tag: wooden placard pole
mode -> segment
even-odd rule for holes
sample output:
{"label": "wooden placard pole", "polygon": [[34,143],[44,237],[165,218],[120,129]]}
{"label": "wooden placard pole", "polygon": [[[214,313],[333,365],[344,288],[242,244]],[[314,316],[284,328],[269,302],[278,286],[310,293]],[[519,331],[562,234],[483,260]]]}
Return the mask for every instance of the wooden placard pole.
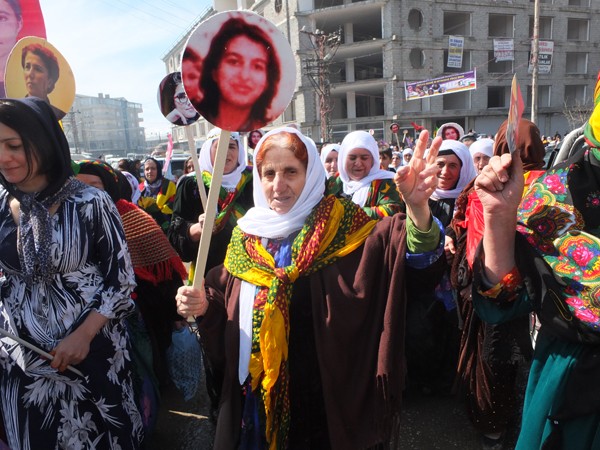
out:
{"label": "wooden placard pole", "polygon": [[192,131],[189,125],[185,127],[188,144],[188,147],[192,160],[197,182],[200,197],[203,209],[206,213],[207,203],[207,198],[202,179],[202,175],[199,166],[199,162]]}
{"label": "wooden placard pole", "polygon": [[[0,335],[7,337],[16,342],[26,347],[51,361],[54,359],[54,356],[47,352],[30,343],[15,335],[7,331],[0,327]],[[77,375],[85,378],[82,372],[75,368],[70,365],[66,368]]]}
{"label": "wooden placard pole", "polygon": [[225,163],[231,135],[231,131],[222,130],[220,135],[213,165],[213,171],[211,183],[208,196],[207,206],[205,209],[205,220],[200,240],[192,286],[196,288],[201,287],[204,276],[210,243],[212,236],[212,232],[217,212],[218,199],[222,182]]}

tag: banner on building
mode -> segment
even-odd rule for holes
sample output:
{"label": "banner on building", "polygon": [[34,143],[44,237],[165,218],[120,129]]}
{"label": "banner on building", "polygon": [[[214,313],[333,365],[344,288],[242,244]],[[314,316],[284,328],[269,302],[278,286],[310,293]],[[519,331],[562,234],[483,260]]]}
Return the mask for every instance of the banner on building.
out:
{"label": "banner on building", "polygon": [[432,79],[408,83],[405,82],[405,96],[406,100],[412,100],[441,95],[476,89],[476,70],[472,71],[449,75]]}
{"label": "banner on building", "polygon": [[514,39],[493,39],[494,50],[494,54],[495,62],[508,61],[514,61]]}
{"label": "banner on building", "polygon": [[[551,72],[552,60],[554,45],[553,41],[539,41],[538,56],[538,74],[550,74]],[[533,62],[532,58],[533,50],[533,40],[532,43],[532,47],[529,56],[529,63],[528,72],[531,74],[533,71]]]}
{"label": "banner on building", "polygon": [[449,36],[448,58],[447,63],[447,67],[452,68],[461,68],[462,66],[463,55],[464,41],[464,37],[460,36]]}

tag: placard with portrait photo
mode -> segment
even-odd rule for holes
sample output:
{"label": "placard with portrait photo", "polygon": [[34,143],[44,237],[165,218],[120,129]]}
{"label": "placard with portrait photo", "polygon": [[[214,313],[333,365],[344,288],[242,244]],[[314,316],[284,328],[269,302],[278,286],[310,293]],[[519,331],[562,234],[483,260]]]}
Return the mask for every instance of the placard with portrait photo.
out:
{"label": "placard with portrait photo", "polygon": [[255,13],[247,11],[227,11],[213,16],[203,22],[191,33],[182,56],[181,68],[184,88],[195,109],[207,120],[215,126],[225,130],[245,132],[260,129],[280,116],[288,106],[296,86],[295,59],[291,48],[285,37],[273,23]]}
{"label": "placard with portrait photo", "polygon": [[22,98],[32,96],[40,98],[49,103],[58,119],[62,119],[71,108],[75,98],[75,80],[69,64],[59,51],[46,40],[42,38],[29,36],[18,41],[9,56],[6,67],[5,80],[6,96],[13,98]]}
{"label": "placard with portrait photo", "polygon": [[197,121],[200,116],[190,101],[184,89],[181,72],[172,72],[163,78],[160,83],[157,94],[157,101],[162,114],[168,120],[175,125],[188,125]]}

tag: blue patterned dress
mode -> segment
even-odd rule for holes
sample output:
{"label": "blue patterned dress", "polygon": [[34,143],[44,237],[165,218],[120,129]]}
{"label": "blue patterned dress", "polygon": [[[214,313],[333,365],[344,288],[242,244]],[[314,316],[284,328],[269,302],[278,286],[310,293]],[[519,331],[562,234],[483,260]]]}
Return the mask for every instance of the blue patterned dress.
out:
{"label": "blue patterned dress", "polygon": [[129,339],[122,320],[135,309],[130,294],[135,285],[134,274],[117,210],[107,194],[83,185],[78,192],[63,202],[52,218],[51,266],[54,273],[50,282],[35,281],[27,283],[22,274],[17,251],[17,227],[11,215],[8,192],[0,188],[0,326],[48,352],[81,323],[92,310],[110,319],[91,341],[89,355],[77,367],[85,376],[81,377],[69,371],[61,373],[50,367],[49,361],[6,337],[0,337],[0,400],[9,446],[14,449],[135,449],[140,447],[143,436],[142,422],[135,403],[130,367]]}

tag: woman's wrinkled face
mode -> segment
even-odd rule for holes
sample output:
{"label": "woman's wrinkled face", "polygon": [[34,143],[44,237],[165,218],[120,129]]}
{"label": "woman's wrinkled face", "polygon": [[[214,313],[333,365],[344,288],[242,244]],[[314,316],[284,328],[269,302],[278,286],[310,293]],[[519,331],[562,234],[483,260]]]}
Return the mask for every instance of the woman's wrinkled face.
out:
{"label": "woman's wrinkled face", "polygon": [[338,152],[336,151],[331,151],[327,156],[325,161],[324,166],[329,177],[330,176],[335,176],[338,171]]}
{"label": "woman's wrinkled face", "polygon": [[478,174],[482,171],[485,166],[489,163],[490,157],[482,153],[478,152],[473,155],[473,161]]}
{"label": "woman's wrinkled face", "polygon": [[270,208],[279,214],[284,214],[290,211],[296,203],[302,192],[306,181],[306,169],[303,162],[298,159],[291,150],[275,146],[266,151],[260,169],[259,174],[264,195]]}
{"label": "woman's wrinkled face", "polygon": [[393,155],[392,158],[391,162],[394,167],[398,168],[401,164],[401,157],[397,155]]}
{"label": "woman's wrinkled face", "polygon": [[221,101],[240,108],[251,108],[267,87],[268,55],[266,49],[262,45],[244,36],[237,36],[230,40],[214,75],[215,81],[219,87]]}
{"label": "woman's wrinkled face", "polygon": [[148,183],[152,183],[156,180],[158,176],[158,172],[156,163],[152,160],[147,160],[144,164],[144,176],[146,180]]}
{"label": "woman's wrinkled face", "polygon": [[55,80],[50,79],[48,70],[43,60],[36,54],[29,52],[26,55],[23,68],[26,87],[29,95],[45,99],[50,92],[54,89]]}
{"label": "woman's wrinkled face", "polygon": [[368,175],[374,163],[372,154],[369,150],[362,148],[354,148],[348,154],[345,164],[345,169],[351,181],[359,181]]}
{"label": "woman's wrinkled face", "polygon": [[6,0],[0,0],[0,62],[2,66],[0,70],[4,71],[4,65],[8,56],[9,55],[17,40],[17,36],[22,26],[22,21],[19,20],[12,8]]}
{"label": "woman's wrinkled face", "polygon": [[[233,139],[230,139],[229,145],[227,150],[227,154],[224,169],[224,174],[228,174],[234,171],[239,164],[239,149],[237,140]],[[215,156],[218,146],[219,139],[215,139],[211,145],[211,154],[210,152],[212,166],[214,167]]]}
{"label": "woman's wrinkled face", "polygon": [[461,167],[460,160],[456,155],[446,155],[440,156],[436,159],[436,165],[441,170],[438,176],[438,188],[444,190],[450,190],[455,188],[459,180]]}

